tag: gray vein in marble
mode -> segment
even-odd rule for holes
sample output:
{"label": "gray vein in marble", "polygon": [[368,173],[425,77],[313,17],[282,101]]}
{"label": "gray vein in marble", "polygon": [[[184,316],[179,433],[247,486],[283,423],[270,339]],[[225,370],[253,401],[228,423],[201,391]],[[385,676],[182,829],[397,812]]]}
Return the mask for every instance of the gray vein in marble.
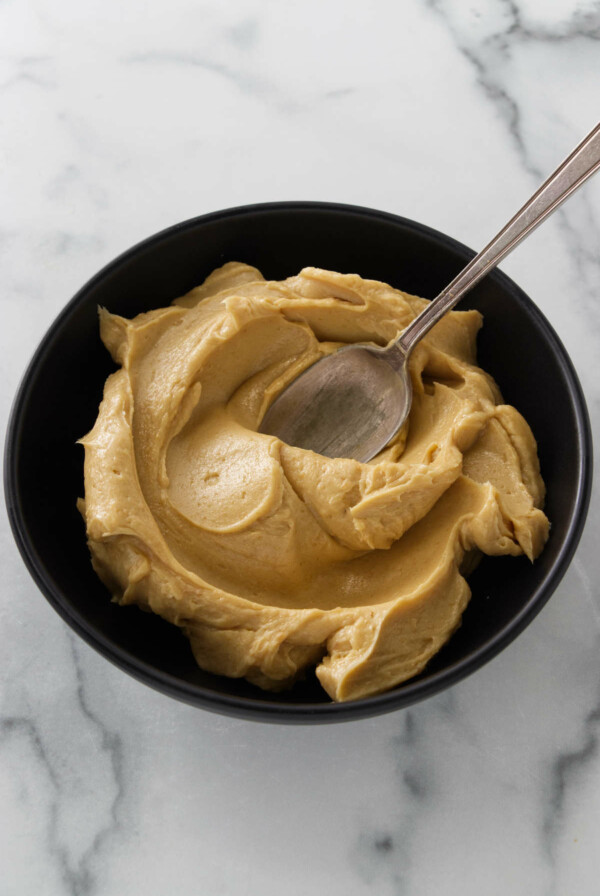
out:
{"label": "gray vein in marble", "polygon": [[[518,99],[510,94],[501,81],[502,66],[508,64],[512,46],[517,43],[534,42],[557,44],[575,40],[600,41],[600,3],[596,4],[594,13],[575,10],[571,18],[551,28],[541,25],[534,27],[525,24],[518,6],[513,0],[496,0],[498,7],[508,12],[508,23],[503,29],[490,33],[481,41],[472,40],[469,31],[462,32],[445,0],[427,0],[428,6],[442,18],[452,35],[457,48],[475,70],[477,82],[488,98],[497,108],[511,136],[522,164],[537,186],[551,173],[540,169],[529,150],[523,131],[522,116]],[[589,245],[593,248],[586,248],[586,241],[571,222],[571,216],[563,208],[556,213],[556,218],[564,234],[580,288],[587,298],[585,303],[590,328],[600,337],[600,317],[596,300],[600,262],[596,248],[600,243],[600,232],[591,206],[582,191],[576,199],[585,204]]]}
{"label": "gray vein in marble", "polygon": [[119,734],[110,730],[93,710],[86,696],[84,676],[74,636],[68,633],[76,675],[76,693],[78,705],[82,715],[99,732],[101,750],[108,754],[110,765],[112,769],[115,787],[115,794],[110,807],[111,823],[98,829],[91,845],[82,858],[75,881],[85,883],[83,888],[72,888],[73,896],[82,896],[90,892],[94,880],[90,866],[107,841],[119,828],[119,812],[125,793],[125,780],[123,770],[123,744]]}
{"label": "gray vein in marble", "polygon": [[105,243],[103,239],[96,234],[72,233],[66,231],[58,230],[44,233],[41,237],[37,249],[52,257],[61,256],[78,256],[84,252],[94,255],[104,247]]}
{"label": "gray vein in marble", "polygon": [[[507,32],[511,37],[517,37],[521,40],[529,40],[550,43],[560,43],[579,38],[589,41],[600,41],[600,3],[597,3],[595,12],[576,9],[571,18],[552,29],[539,24],[534,28],[525,25],[517,4],[512,0],[502,0],[510,10],[513,22]],[[600,269],[597,251],[587,249],[570,223],[569,217],[563,210],[557,218],[569,244],[570,253],[580,279],[585,282],[588,278],[586,264],[596,265],[599,273]],[[578,195],[578,201],[585,206],[589,226],[593,227],[598,237],[595,241],[596,245],[600,244],[600,234],[593,209],[584,191]],[[530,164],[530,170],[541,178],[549,172],[539,172]],[[600,323],[591,318],[595,331],[600,334]],[[597,289],[597,284],[588,283],[588,290]],[[523,158],[527,161],[527,153],[523,143]]]}
{"label": "gray vein in marble", "polygon": [[78,889],[76,879],[68,864],[66,852],[59,844],[56,836],[60,791],[60,781],[51,763],[42,738],[38,729],[31,718],[23,717],[8,717],[0,720],[0,741],[8,738],[23,737],[31,747],[37,760],[51,784],[55,795],[51,801],[49,809],[49,818],[47,826],[47,843],[49,851],[58,862],[61,876],[68,889],[69,894],[73,896],[83,896],[90,891]]}
{"label": "gray vein in marble", "polygon": [[533,162],[529,155],[522,131],[518,101],[500,84],[494,71],[498,55],[506,57],[514,41],[562,42],[578,38],[600,41],[600,3],[596,14],[575,12],[571,20],[556,29],[539,27],[535,29],[524,25],[518,6],[511,0],[497,0],[509,13],[509,25],[503,30],[490,34],[479,44],[468,44],[460,35],[453,22],[445,0],[427,0],[429,6],[442,17],[452,32],[459,50],[476,70],[479,84],[491,100],[499,106],[513,138],[526,169],[539,180],[550,172],[542,172]]}
{"label": "gray vein in marble", "polygon": [[161,51],[151,51],[124,57],[119,61],[127,65],[171,65],[198,68],[218,75],[234,84],[241,93],[263,98],[277,98],[276,91],[268,83],[246,72],[202,56],[192,54]]}
{"label": "gray vein in marble", "polygon": [[79,167],[73,163],[67,163],[51,181],[45,191],[48,198],[53,199],[61,198],[67,188],[77,181],[81,179],[81,171]]}
{"label": "gray vein in marble", "polygon": [[[555,846],[564,815],[566,797],[572,779],[579,775],[590,762],[597,757],[599,744],[598,733],[600,726],[600,700],[598,705],[587,714],[585,718],[581,743],[577,748],[558,755],[552,764],[550,792],[547,799],[547,805],[543,825],[544,844],[549,861],[553,863],[556,859]],[[549,896],[562,896],[554,888]]]}
{"label": "gray vein in marble", "polygon": [[19,72],[0,84],[0,90],[4,91],[10,88],[29,84],[47,89],[53,86],[43,79],[28,72]]}
{"label": "gray vein in marble", "polygon": [[62,109],[56,113],[57,122],[66,132],[75,145],[77,150],[83,152],[89,156],[99,158],[104,160],[108,158],[112,161],[109,146],[106,141],[99,139],[98,129],[90,123],[91,119],[84,114],[80,114]]}
{"label": "gray vein in marble", "polygon": [[404,843],[398,841],[386,831],[380,830],[373,830],[360,834],[353,854],[358,873],[363,882],[373,887],[377,891],[377,884],[383,877],[392,884],[394,893],[398,896],[407,893],[405,876],[403,867],[408,860],[409,852]]}
{"label": "gray vein in marble", "polygon": [[49,779],[56,789],[60,785],[47,755],[42,739],[35,725],[31,719],[26,717],[7,716],[0,719],[0,742],[14,736],[24,736],[32,747],[35,755],[39,762],[44,767]]}
{"label": "gray vein in marble", "polygon": [[92,867],[101,850],[105,849],[107,842],[119,829],[119,813],[125,792],[123,766],[123,746],[120,736],[108,728],[92,708],[86,694],[84,676],[73,634],[68,633],[75,675],[75,697],[78,710],[88,729],[95,730],[100,738],[99,751],[107,755],[115,790],[110,803],[108,823],[99,823],[89,845],[75,858],[69,854],[69,842],[61,833],[62,800],[70,798],[65,789],[71,775],[70,767],[65,765],[60,772],[54,766],[62,757],[51,757],[40,728],[34,717],[22,716],[9,716],[0,720],[0,743],[11,738],[24,738],[30,746],[45,776],[50,783],[53,795],[49,803],[46,840],[48,851],[62,879],[65,892],[72,896],[88,896],[96,889],[97,881]]}
{"label": "gray vein in marble", "polygon": [[293,115],[313,109],[318,100],[331,100],[345,97],[355,92],[356,88],[350,87],[328,90],[304,100],[300,101],[283,92],[271,82],[256,76],[249,71],[230,66],[199,55],[161,51],[151,51],[121,58],[121,63],[127,65],[171,65],[197,68],[218,75],[231,83],[243,94],[267,103],[278,112],[285,115]]}
{"label": "gray vein in marble", "polygon": [[[400,791],[398,798],[398,808],[403,814],[394,825],[394,831],[374,824],[365,827],[358,836],[356,854],[358,875],[368,884],[374,883],[377,878],[384,878],[392,885],[394,894],[401,896],[409,890],[410,861],[412,846],[410,833],[413,827],[410,819],[419,812],[424,800],[431,791],[431,784],[420,754],[421,736],[416,714],[409,709],[401,714],[402,729],[391,739],[390,744]],[[445,713],[448,704],[447,700],[443,706],[441,702],[436,707]]]}
{"label": "gray vein in marble", "polygon": [[[52,201],[63,200],[69,190],[78,187],[92,203],[96,209],[103,210],[108,207],[109,199],[109,191],[104,185],[91,177],[85,166],[69,161],[49,181],[44,190],[45,196]],[[89,127],[70,114],[63,112],[58,115],[58,119],[76,145],[76,149],[82,148],[91,155],[99,155],[96,140]],[[97,239],[96,248],[101,248],[103,241]],[[90,237],[86,240],[89,244]]]}
{"label": "gray vein in marble", "polygon": [[12,61],[16,72],[0,84],[0,90],[4,91],[9,88],[25,84],[29,84],[46,89],[52,89],[57,86],[55,78],[50,76],[48,72],[48,67],[53,61],[51,57],[45,56],[23,56]]}
{"label": "gray vein in marble", "polygon": [[[572,563],[574,569],[581,583],[584,596],[590,609],[591,614],[599,633],[600,631],[600,607],[595,596],[591,578],[586,569],[586,565],[580,560],[580,555],[576,555]],[[598,522],[594,523],[590,519],[589,523],[590,529],[594,529],[594,531],[598,531]]]}
{"label": "gray vein in marble", "polygon": [[345,87],[326,91],[324,95],[325,99],[334,99],[343,98],[350,95],[354,94],[356,92],[356,88],[352,87]]}
{"label": "gray vein in marble", "polygon": [[587,40],[600,40],[600,3],[595,3],[596,11],[585,12],[580,9],[574,10],[572,17],[561,23],[556,28],[549,28],[540,23],[534,28],[525,25],[517,3],[512,0],[500,0],[508,9],[513,19],[513,23],[507,32],[511,34],[518,34],[527,39],[540,40],[557,43],[570,40],[575,37],[581,37]]}
{"label": "gray vein in marble", "polygon": [[259,21],[253,18],[248,18],[227,29],[226,33],[230,40],[237,48],[245,51],[254,47],[258,41],[259,29]]}
{"label": "gray vein in marble", "polygon": [[[544,795],[543,820],[541,828],[543,847],[551,865],[556,862],[556,847],[563,830],[564,821],[568,816],[567,800],[586,771],[598,757],[600,750],[600,688],[596,688],[596,698],[591,707],[582,706],[582,719],[578,726],[576,734],[576,744],[569,749],[558,753],[553,759],[546,776],[547,784],[541,791]],[[587,675],[597,675],[597,666],[594,660],[600,648],[600,610],[596,590],[591,583],[600,577],[600,565],[593,536],[588,545],[585,538],[572,564],[596,627],[595,647],[589,648],[592,662],[586,666]],[[597,506],[591,505],[588,531],[597,532],[599,523]],[[556,889],[552,889],[546,896],[563,896]]]}
{"label": "gray vein in marble", "polygon": [[389,835],[383,835],[380,837],[376,837],[373,841],[374,849],[378,852],[386,854],[391,852],[394,848],[394,843],[393,838]]}

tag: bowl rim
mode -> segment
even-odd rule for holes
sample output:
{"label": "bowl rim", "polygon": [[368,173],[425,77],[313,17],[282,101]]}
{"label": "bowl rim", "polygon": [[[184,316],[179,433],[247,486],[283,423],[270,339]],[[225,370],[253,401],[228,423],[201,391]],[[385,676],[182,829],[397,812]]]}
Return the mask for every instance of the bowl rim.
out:
{"label": "bowl rim", "polygon": [[54,585],[36,548],[28,534],[20,501],[17,468],[19,441],[31,386],[64,321],[99,283],[135,256],[180,233],[217,220],[269,212],[334,212],[401,226],[435,241],[467,261],[475,252],[455,239],[435,229],[400,215],[351,204],[303,200],[259,203],[217,210],[174,224],[134,244],[103,267],[82,286],[57,315],[42,338],[23,374],[11,407],[4,446],[4,492],[9,521],[16,544],[30,574],[44,596],[60,616],[83,640],[120,669],[157,691],[191,705],[238,718],[281,724],[345,721],[375,716],[411,705],[459,682],[491,660],[522,632],[547,602],[559,584],[574,554],[582,534],[589,506],[592,481],[592,436],[589,415],[582,389],[571,359],[553,327],[537,306],[512,279],[498,269],[487,274],[524,305],[553,348],[565,378],[575,414],[579,458],[578,487],[571,519],[555,562],[518,613],[474,652],[428,677],[405,683],[387,692],[349,702],[285,703],[221,693],[201,685],[187,682],[136,657],[100,632],[83,617]]}

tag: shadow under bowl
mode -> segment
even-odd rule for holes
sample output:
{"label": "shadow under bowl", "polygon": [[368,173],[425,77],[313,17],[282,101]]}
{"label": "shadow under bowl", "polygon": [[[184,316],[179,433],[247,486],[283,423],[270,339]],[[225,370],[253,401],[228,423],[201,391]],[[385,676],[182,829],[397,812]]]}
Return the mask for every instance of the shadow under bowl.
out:
{"label": "shadow under bowl", "polygon": [[273,695],[240,680],[214,676],[197,668],[186,640],[177,628],[136,608],[115,606],[92,569],[76,498],[83,495],[83,449],[75,442],[94,425],[105,379],[114,367],[99,337],[97,311],[99,305],[126,317],[166,305],[201,282],[216,267],[232,259],[257,266],[268,280],[285,278],[310,265],[385,281],[410,293],[433,299],[475,253],[451,238],[413,221],[379,211],[330,203],[288,202],[236,208],[208,214],[170,228],[136,245],[102,270],[70,301],[48,331],[28,367],[13,406],[5,448],[5,496],[14,536],[30,573],[55,610],[89,644],[123,670],[161,692],[191,704],[225,714],[261,721],[315,723],[368,717],[407,706],[458,682],[495,656],[527,626],[553,593],[571,560],[582,531],[590,496],[592,445],[587,409],[572,363],[554,330],[533,302],[506,275],[494,270],[458,306],[479,309],[485,318],[478,344],[478,363],[496,379],[506,400],[520,411],[531,426],[538,443],[542,474],[547,486],[546,512],[552,523],[549,542],[534,565],[524,558],[485,558],[469,580],[473,595],[459,630],[420,675],[379,696],[338,704],[332,702],[312,675],[288,692]]}

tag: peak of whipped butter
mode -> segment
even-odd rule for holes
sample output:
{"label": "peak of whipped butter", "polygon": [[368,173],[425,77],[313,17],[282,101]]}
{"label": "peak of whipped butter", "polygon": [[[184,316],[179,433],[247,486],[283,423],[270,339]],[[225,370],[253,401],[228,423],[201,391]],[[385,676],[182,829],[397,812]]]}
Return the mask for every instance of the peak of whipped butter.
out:
{"label": "peak of whipped butter", "polygon": [[232,262],[213,272],[204,283],[166,308],[125,319],[100,309],[100,336],[119,367],[107,380],[96,424],[81,441],[85,448],[85,499],[80,501],[94,568],[117,602],[151,610],[184,630],[199,666],[216,674],[246,678],[264,689],[283,689],[312,668],[331,699],[345,701],[380,693],[419,673],[457,628],[471,593],[464,576],[481,553],[538,556],[547,538],[549,522],[542,511],[544,493],[534,437],[521,414],[503,402],[494,380],[476,366],[476,335],[482,321],[478,311],[450,312],[419,345],[411,360],[414,399],[409,421],[392,445],[366,465],[350,459],[331,459],[281,443],[276,437],[256,433],[263,415],[272,399],[309,364],[343,344],[370,341],[385,346],[423,309],[425,301],[378,282],[310,267],[283,281],[265,281],[258,269]]}

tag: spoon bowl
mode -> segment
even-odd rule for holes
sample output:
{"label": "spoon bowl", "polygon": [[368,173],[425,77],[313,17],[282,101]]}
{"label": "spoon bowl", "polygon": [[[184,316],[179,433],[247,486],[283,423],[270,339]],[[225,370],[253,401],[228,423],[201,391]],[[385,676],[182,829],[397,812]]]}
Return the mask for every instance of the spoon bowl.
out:
{"label": "spoon bowl", "polygon": [[406,355],[398,345],[393,345],[391,355],[386,349],[364,344],[348,346],[324,357],[309,367],[292,382],[270,406],[261,423],[260,432],[276,433],[281,440],[294,446],[311,450],[328,457],[348,457],[364,463],[384,449],[401,428],[409,412],[412,399],[412,387]]}

